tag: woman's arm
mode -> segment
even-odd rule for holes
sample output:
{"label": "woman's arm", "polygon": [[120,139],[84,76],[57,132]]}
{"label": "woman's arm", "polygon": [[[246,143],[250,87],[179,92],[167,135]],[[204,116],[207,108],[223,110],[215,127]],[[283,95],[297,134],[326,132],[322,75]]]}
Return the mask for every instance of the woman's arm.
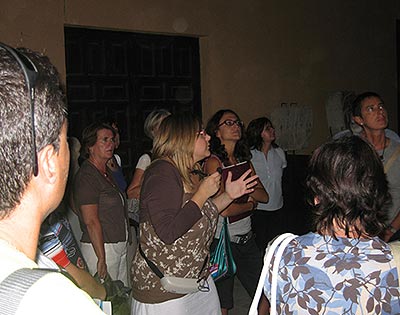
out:
{"label": "woman's arm", "polygon": [[92,298],[97,298],[103,300],[106,298],[106,291],[103,285],[99,283],[85,270],[78,267],[71,263],[64,268],[73,278],[81,289],[88,293]]}
{"label": "woman's arm", "polygon": [[97,270],[99,277],[103,279],[106,277],[107,273],[106,257],[105,254],[104,243],[102,227],[98,215],[98,204],[91,204],[89,205],[81,205],[80,210],[82,215],[83,223],[87,226],[89,237],[93,246],[96,255],[98,259],[97,266]]}
{"label": "woman's arm", "polygon": [[263,292],[261,295],[261,296],[258,307],[258,315],[268,315],[270,312],[270,304],[267,298]]}
{"label": "woman's arm", "polygon": [[143,181],[140,198],[141,202],[141,208],[143,220],[149,220],[160,239],[167,244],[171,244],[177,239],[187,232],[202,216],[200,209],[195,200],[190,200],[184,203],[184,188],[178,171],[171,163],[164,161],[158,161],[152,168],[147,171]]}
{"label": "woman's arm", "polygon": [[144,173],[144,170],[140,169],[141,168],[136,168],[131,182],[128,188],[127,189],[127,195],[129,199],[133,199],[134,198],[139,199],[140,191]]}
{"label": "woman's arm", "polygon": [[[254,189],[254,191],[249,195],[257,202],[267,203],[269,200],[269,196],[267,192],[262,184],[260,180],[257,180],[257,184]],[[256,173],[254,168],[251,162],[249,162],[252,170],[252,175],[255,175]]]}
{"label": "woman's arm", "polygon": [[128,198],[132,199],[133,198],[139,199],[141,186],[142,184],[144,172],[146,169],[151,163],[151,158],[149,154],[145,153],[139,159],[134,172],[132,180],[128,188],[127,189],[127,194]]}

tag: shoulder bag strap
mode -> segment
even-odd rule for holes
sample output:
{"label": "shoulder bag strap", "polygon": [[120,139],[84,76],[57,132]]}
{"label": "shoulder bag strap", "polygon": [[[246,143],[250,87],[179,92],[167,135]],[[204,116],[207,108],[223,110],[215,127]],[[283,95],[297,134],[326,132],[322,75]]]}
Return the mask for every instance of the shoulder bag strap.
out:
{"label": "shoulder bag strap", "polygon": [[5,278],[0,284],[0,306],[1,314],[7,315],[11,315],[15,314],[18,308],[21,301],[26,293],[33,284],[45,275],[51,272],[58,272],[58,270],[52,269],[35,269],[23,268],[15,271]]}
{"label": "shoulder bag strap", "polygon": [[[276,291],[277,275],[274,278],[274,274],[275,268],[277,273],[280,259],[284,250],[289,242],[297,236],[291,233],[286,233],[279,236],[269,244],[264,256],[264,263],[262,271],[259,280],[255,295],[252,302],[248,315],[258,315],[258,306],[263,289],[265,280],[268,275],[269,267],[275,250],[279,247],[279,249],[275,257],[273,269],[273,273],[271,287],[271,299],[270,303],[271,307],[271,314],[276,314]],[[275,281],[275,290],[273,284]]]}
{"label": "shoulder bag strap", "polygon": [[273,267],[272,274],[271,288],[270,315],[275,315],[277,314],[276,307],[277,285],[279,266],[280,261],[283,254],[283,252],[291,240],[298,236],[296,235],[291,235],[284,239],[280,245],[275,256]]}
{"label": "shoulder bag strap", "polygon": [[143,251],[140,245],[140,243],[138,247],[140,255],[142,256],[148,265],[151,270],[161,279],[165,276],[164,275],[154,263],[150,260],[147,257]]}
{"label": "shoulder bag strap", "polygon": [[387,163],[384,164],[384,173],[387,174],[389,170],[393,163],[400,154],[400,145],[395,152],[392,155],[387,162]]}

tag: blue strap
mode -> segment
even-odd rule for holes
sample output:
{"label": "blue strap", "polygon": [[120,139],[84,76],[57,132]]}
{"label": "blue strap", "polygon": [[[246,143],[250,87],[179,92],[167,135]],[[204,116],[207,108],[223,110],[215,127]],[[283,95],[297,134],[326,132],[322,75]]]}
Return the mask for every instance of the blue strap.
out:
{"label": "blue strap", "polygon": [[26,293],[33,284],[45,275],[51,272],[59,272],[55,269],[35,269],[23,268],[17,270],[12,273],[7,277],[0,283],[0,306],[1,314],[8,315],[14,315],[18,308],[21,301]]}

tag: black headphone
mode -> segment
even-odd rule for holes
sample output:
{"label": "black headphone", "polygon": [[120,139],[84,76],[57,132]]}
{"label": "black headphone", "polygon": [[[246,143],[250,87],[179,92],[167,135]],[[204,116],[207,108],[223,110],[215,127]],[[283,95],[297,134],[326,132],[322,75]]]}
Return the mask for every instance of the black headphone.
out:
{"label": "black headphone", "polygon": [[38,176],[38,167],[37,148],[36,143],[35,120],[34,112],[35,94],[35,88],[36,82],[38,75],[38,71],[35,65],[30,58],[23,53],[5,44],[0,42],[0,47],[4,49],[12,55],[16,60],[20,66],[24,74],[25,79],[29,97],[30,101],[31,121],[31,125],[32,149],[32,154],[33,172],[34,176]]}

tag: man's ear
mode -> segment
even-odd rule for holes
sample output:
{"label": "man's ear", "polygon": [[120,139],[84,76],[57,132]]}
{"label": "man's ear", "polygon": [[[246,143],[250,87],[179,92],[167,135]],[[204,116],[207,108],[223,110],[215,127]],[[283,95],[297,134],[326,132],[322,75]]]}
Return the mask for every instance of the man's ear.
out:
{"label": "man's ear", "polygon": [[359,116],[353,116],[353,118],[354,122],[361,126],[363,125],[363,119]]}
{"label": "man's ear", "polygon": [[41,176],[50,183],[54,183],[56,181],[57,177],[57,166],[58,168],[57,160],[57,156],[58,152],[55,149],[53,145],[47,145],[39,152],[38,153],[39,176]]}

